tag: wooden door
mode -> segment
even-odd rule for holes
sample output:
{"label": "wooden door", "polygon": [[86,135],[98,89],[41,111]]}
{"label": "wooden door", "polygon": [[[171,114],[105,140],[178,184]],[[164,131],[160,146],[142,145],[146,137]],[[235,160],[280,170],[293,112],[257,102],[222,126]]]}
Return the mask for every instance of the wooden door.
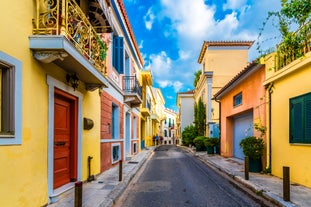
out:
{"label": "wooden door", "polygon": [[76,141],[75,130],[75,107],[74,101],[67,97],[62,95],[59,93],[55,93],[54,104],[54,189],[68,183],[76,178],[76,162],[75,145]]}

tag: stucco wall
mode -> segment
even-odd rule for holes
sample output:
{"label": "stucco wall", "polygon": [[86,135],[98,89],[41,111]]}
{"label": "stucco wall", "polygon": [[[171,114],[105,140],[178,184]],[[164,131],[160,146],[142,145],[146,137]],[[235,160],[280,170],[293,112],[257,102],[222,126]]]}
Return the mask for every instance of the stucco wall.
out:
{"label": "stucco wall", "polygon": [[303,94],[311,92],[310,78],[311,76],[311,58],[310,57],[296,61],[301,64],[291,65],[279,72],[293,71],[286,76],[282,76],[274,81],[271,106],[272,106],[271,140],[272,154],[272,174],[282,177],[282,166],[290,166],[291,181],[310,187],[311,187],[311,159],[309,159],[311,155],[311,144],[289,144],[289,99]]}
{"label": "stucco wall", "polygon": [[[265,70],[263,66],[262,68],[257,71],[250,76],[242,82],[237,85],[220,99],[221,103],[221,155],[228,157],[233,157],[233,149],[232,145],[233,141],[233,117],[241,114],[247,112],[252,111],[253,115],[254,123],[258,123],[260,121],[263,126],[265,126],[265,110],[266,106],[265,91],[263,84],[263,82],[265,79]],[[238,106],[234,107],[233,104],[233,97],[242,91],[242,104]],[[260,134],[254,130],[254,136],[259,136]]]}
{"label": "stucco wall", "polygon": [[[5,20],[0,22],[1,31],[0,46],[0,50],[22,62],[22,102],[17,104],[22,104],[22,116],[17,119],[22,123],[22,143],[19,145],[0,145],[0,161],[1,165],[0,178],[1,182],[0,187],[0,206],[20,207],[21,206],[45,206],[48,202],[48,165],[47,161],[49,156],[48,151],[48,124],[54,120],[48,120],[48,108],[49,98],[48,93],[47,74],[66,85],[65,72],[53,63],[44,64],[34,59],[33,55],[29,47],[29,35],[32,35],[32,19],[35,18],[35,1],[28,2],[24,1],[18,2],[1,1],[0,6],[0,19]],[[82,110],[82,117],[86,117],[91,118],[94,122],[94,128],[87,131],[82,129],[82,152],[79,172],[83,181],[87,178],[87,156],[90,155],[94,157],[92,161],[92,173],[96,174],[99,173],[99,137],[100,133],[99,126],[100,112],[98,91],[90,92],[85,91],[83,83],[80,83],[79,88],[75,90],[83,95]],[[68,91],[73,89],[68,86]],[[12,13],[14,7],[14,15]]]}

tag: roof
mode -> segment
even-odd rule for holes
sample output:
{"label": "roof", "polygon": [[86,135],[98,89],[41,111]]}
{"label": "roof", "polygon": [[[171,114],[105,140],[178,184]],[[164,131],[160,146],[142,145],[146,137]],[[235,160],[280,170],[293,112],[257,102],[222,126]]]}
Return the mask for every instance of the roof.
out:
{"label": "roof", "polygon": [[264,66],[263,64],[259,64],[254,61],[247,66],[234,77],[223,87],[215,94],[213,99],[219,100],[218,99],[220,98],[227,92],[231,90],[234,86],[242,81],[247,77],[256,71]]}
{"label": "roof", "polygon": [[139,59],[142,65],[144,65],[144,62],[142,57],[137,43],[131,26],[129,19],[126,12],[125,7],[123,3],[123,0],[118,0],[118,4],[120,5],[121,11],[126,23],[128,29],[131,37],[132,42],[133,41],[135,49],[136,49]]}
{"label": "roof", "polygon": [[182,92],[177,93],[179,94],[194,94],[194,90],[188,90],[190,91]]}
{"label": "roof", "polygon": [[208,47],[229,47],[244,46],[248,47],[248,49],[253,45],[254,41],[204,41],[202,47],[198,60],[198,64],[199,63],[201,64],[202,61],[207,48]]}

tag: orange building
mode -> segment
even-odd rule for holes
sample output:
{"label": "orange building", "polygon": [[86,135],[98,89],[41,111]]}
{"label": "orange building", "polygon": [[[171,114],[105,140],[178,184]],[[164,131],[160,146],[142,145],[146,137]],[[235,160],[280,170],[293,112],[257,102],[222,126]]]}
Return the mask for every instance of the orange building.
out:
{"label": "orange building", "polygon": [[238,74],[219,91],[214,95],[214,99],[220,103],[220,119],[221,155],[227,157],[234,157],[244,159],[244,155],[242,150],[239,145],[240,141],[245,137],[253,135],[259,137],[260,133],[254,130],[254,124],[256,123],[261,126],[265,126],[265,109],[266,107],[265,90],[263,83],[265,79],[265,68],[263,64],[251,63]]}

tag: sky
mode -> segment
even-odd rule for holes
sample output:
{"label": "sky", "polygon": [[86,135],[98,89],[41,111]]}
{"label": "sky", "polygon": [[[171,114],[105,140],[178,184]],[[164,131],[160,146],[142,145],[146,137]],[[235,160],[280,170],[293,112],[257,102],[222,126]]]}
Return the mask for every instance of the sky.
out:
{"label": "sky", "polygon": [[255,60],[259,55],[257,48],[257,42],[261,45],[261,49],[266,50],[274,46],[278,41],[277,28],[273,25],[273,20],[269,20],[265,27],[261,36],[259,35],[269,11],[280,11],[280,0],[170,0],[123,0],[129,20],[142,56],[144,60],[144,69],[151,70],[153,82],[153,87],[160,88],[165,100],[165,107],[177,111],[176,101],[177,93],[194,89],[193,83],[194,79],[194,73],[202,68],[197,61],[204,41],[234,41],[239,40],[256,41],[249,51],[249,62]]}

